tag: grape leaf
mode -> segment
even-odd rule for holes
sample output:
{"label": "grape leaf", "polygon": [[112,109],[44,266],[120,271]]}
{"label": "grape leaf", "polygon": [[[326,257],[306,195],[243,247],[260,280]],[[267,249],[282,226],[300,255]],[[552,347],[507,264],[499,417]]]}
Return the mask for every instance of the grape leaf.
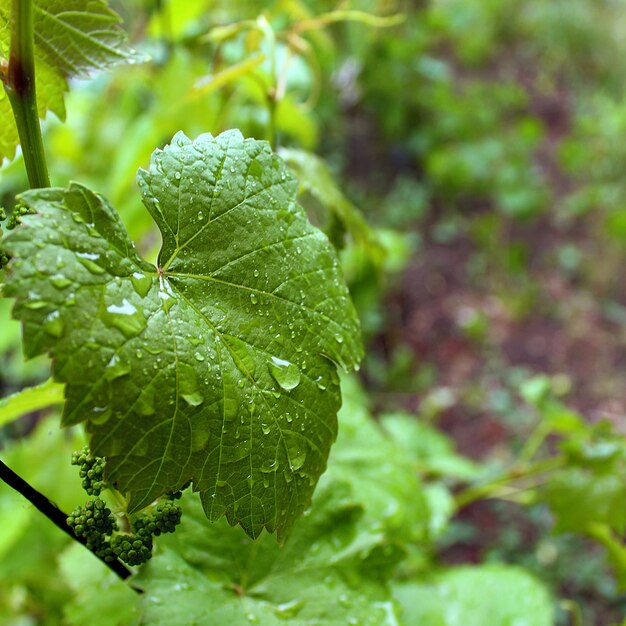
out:
{"label": "grape leaf", "polygon": [[94,453],[108,458],[108,479],[129,496],[129,511],[140,510],[160,495],[191,480],[211,521],[224,515],[255,538],[265,528],[282,536],[308,504],[336,434],[336,416],[341,400],[335,363],[346,369],[355,367],[362,354],[358,321],[342,278],[336,255],[325,236],[308,222],[296,200],[297,182],[265,141],[245,140],[237,130],[216,137],[206,134],[193,141],[179,132],[168,147],[153,154],[149,170],[137,174],[144,202],[161,231],[163,242],[156,267],[139,259],[116,212],[104,199],[79,185],[26,192],[19,199],[36,212],[5,237],[4,245],[13,258],[7,269],[6,295],[18,298],[13,314],[22,321],[26,356],[50,352],[55,380],[67,383],[63,422],[66,426],[86,420]]}
{"label": "grape leaf", "polygon": [[[34,0],[33,11],[36,70],[36,86],[39,116],[43,118],[48,110],[54,112],[62,121],[65,117],[64,93],[68,91],[68,78],[85,77],[93,70],[103,70],[123,62],[135,62],[143,60],[143,56],[125,45],[125,32],[119,27],[120,17],[109,8],[105,0]],[[0,128],[0,163],[3,157],[12,158],[19,141],[10,105],[5,91],[0,89],[0,119],[4,120]],[[0,0],[0,56],[8,60],[10,41],[11,0]]]}
{"label": "grape leaf", "polygon": [[192,502],[184,502],[185,514],[177,532],[159,543],[160,550],[134,581],[144,588],[142,623],[149,625],[183,626],[208,623],[248,626],[252,624],[279,626],[287,621],[293,626],[325,625],[396,626],[398,622],[383,579],[404,554],[386,542],[382,535],[359,531],[356,525],[364,510],[352,499],[352,491],[347,483],[334,481],[317,491],[311,511],[294,529],[287,544],[282,548],[265,536],[254,542],[244,537],[239,529],[229,528],[222,522],[208,527],[205,519]]}
{"label": "grape leaf", "polygon": [[63,610],[64,624],[71,626],[83,626],[87,624],[98,624],[98,626],[137,626],[140,622],[136,606],[137,594],[110,570],[100,565],[95,556],[78,543],[74,542],[59,556],[60,577],[64,580],[71,593],[64,603]]}

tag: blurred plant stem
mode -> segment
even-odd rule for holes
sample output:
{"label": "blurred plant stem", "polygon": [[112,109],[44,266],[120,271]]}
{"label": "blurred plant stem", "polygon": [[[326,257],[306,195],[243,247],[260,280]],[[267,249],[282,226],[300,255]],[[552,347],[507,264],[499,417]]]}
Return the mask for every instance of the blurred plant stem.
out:
{"label": "blurred plant stem", "polygon": [[561,455],[527,464],[515,464],[502,474],[486,483],[473,485],[459,492],[455,497],[455,505],[460,509],[478,500],[492,497],[503,487],[512,482],[524,479],[532,476],[549,472],[564,466],[567,464],[567,459]]}

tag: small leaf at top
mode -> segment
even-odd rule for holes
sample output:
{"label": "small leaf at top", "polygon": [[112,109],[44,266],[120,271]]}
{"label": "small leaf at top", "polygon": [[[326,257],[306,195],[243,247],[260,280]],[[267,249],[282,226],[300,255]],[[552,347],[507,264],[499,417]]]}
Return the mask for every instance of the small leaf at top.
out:
{"label": "small leaf at top", "polygon": [[18,299],[13,314],[22,321],[27,356],[50,352],[56,380],[67,383],[63,424],[87,421],[93,453],[108,457],[109,480],[130,496],[129,510],[135,511],[192,478],[208,517],[213,520],[225,514],[232,525],[238,523],[253,537],[263,530],[284,532],[308,504],[336,434],[336,414],[341,402],[335,363],[352,369],[362,357],[358,323],[334,251],[325,236],[310,224],[295,198],[298,184],[266,142],[244,139],[237,130],[214,137],[205,134],[193,142],[180,132],[165,149],[154,152],[149,170],[140,172],[138,178],[144,202],[161,231],[163,241],[157,268],[139,259],[116,212],[101,197],[81,186],[30,191],[19,198],[37,214],[26,216],[3,244],[12,256],[5,293]]}
{"label": "small leaf at top", "polygon": [[[127,47],[125,33],[120,27],[120,17],[108,7],[106,0],[34,0],[33,11],[36,85],[39,115],[43,118],[49,109],[61,119],[65,118],[64,94],[68,89],[67,79],[75,77],[86,77],[91,71],[107,69],[119,63],[143,61],[143,56]],[[0,163],[3,157],[12,158],[19,141],[9,102],[4,90],[0,89],[0,119],[4,120],[0,128]],[[0,58],[8,59],[10,43],[11,0],[0,0]]]}

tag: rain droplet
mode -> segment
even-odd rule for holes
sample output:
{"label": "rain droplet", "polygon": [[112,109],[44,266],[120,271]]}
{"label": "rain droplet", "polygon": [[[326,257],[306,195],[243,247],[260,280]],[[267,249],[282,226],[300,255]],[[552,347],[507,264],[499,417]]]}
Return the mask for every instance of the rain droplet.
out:
{"label": "rain droplet", "polygon": [[195,392],[193,393],[185,393],[181,394],[183,398],[189,405],[194,407],[198,406],[203,403],[204,399],[203,395],[199,392]]}
{"label": "rain droplet", "polygon": [[105,274],[105,269],[95,262],[100,259],[100,255],[95,253],[86,253],[77,252],[76,255],[79,261],[90,273],[95,274]]}
{"label": "rain droplet", "polygon": [[261,467],[261,472],[266,473],[273,473],[277,471],[278,467],[278,463],[277,459],[272,459],[272,460],[264,462]]}
{"label": "rain droplet", "polygon": [[250,296],[251,302],[256,305],[258,302],[258,298],[256,294],[252,293]]}
{"label": "rain droplet", "polygon": [[300,469],[304,465],[306,458],[306,451],[304,450],[294,449],[296,450],[289,450],[289,463],[291,471],[296,471]]}
{"label": "rain droplet", "polygon": [[130,278],[133,287],[138,295],[143,298],[147,295],[151,287],[152,283],[152,278],[146,275],[141,272],[134,272]]}
{"label": "rain droplet", "polygon": [[62,289],[70,285],[72,281],[62,274],[56,274],[50,277],[50,281],[53,286],[58,289]]}
{"label": "rain droplet", "polygon": [[104,374],[105,379],[110,381],[116,379],[129,373],[130,371],[130,365],[121,360],[117,354],[114,354],[111,358],[105,369]]}
{"label": "rain droplet", "polygon": [[64,321],[60,318],[60,314],[58,310],[55,310],[45,317],[43,324],[44,331],[51,335],[55,337],[59,337],[62,335],[64,327]]}
{"label": "rain droplet", "polygon": [[114,304],[107,306],[106,310],[103,315],[104,322],[108,325],[116,328],[122,332],[126,338],[132,338],[141,332],[146,326],[146,320],[142,312],[135,307],[129,300],[124,299],[120,305]]}
{"label": "rain droplet", "polygon": [[298,386],[301,379],[301,375],[300,371],[296,365],[287,361],[274,356],[272,356],[271,361],[268,365],[271,375],[282,388],[286,390],[291,390]]}
{"label": "rain droplet", "polygon": [[203,354],[199,352],[195,352],[194,357],[197,361],[201,362],[205,360],[205,358]]}

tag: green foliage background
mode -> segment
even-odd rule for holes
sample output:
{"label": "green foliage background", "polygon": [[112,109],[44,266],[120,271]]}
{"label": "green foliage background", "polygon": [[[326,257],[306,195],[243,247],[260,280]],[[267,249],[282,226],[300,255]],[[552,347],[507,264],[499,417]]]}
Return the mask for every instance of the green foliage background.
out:
{"label": "green foliage background", "polygon": [[[166,0],[114,3],[138,53],[125,52],[135,61],[84,80],[84,72],[48,73],[56,86],[43,129],[52,183],[65,189],[72,180],[96,190],[114,206],[142,258],[155,263],[162,236],[137,194],[135,175],[180,130],[190,137],[238,128],[244,136],[269,140],[299,181],[298,200],[334,245],[361,320],[367,355],[360,373],[343,377],[338,437],[312,502],[283,548],[268,533],[253,541],[224,521],[209,523],[196,496],[185,495],[181,529],[157,544],[155,558],[132,579],[146,591],[140,598],[79,546],[75,546],[4,485],[0,487],[0,620],[4,624],[186,624],[403,625],[408,626],[626,624],[626,549],[626,451],[623,418],[586,411],[595,403],[577,393],[584,351],[563,360],[558,369],[506,358],[498,343],[503,323],[529,329],[538,309],[557,327],[595,338],[588,300],[597,303],[597,324],[611,324],[610,349],[623,350],[626,315],[621,275],[626,237],[623,131],[626,127],[624,99],[626,6],[625,2],[476,0],[313,2],[290,0],[272,3]],[[68,459],[85,441],[80,428],[58,429],[61,388],[48,382],[19,396],[10,394],[48,379],[50,364],[42,356],[23,363],[19,325],[8,318],[12,302],[3,298],[0,303],[0,437],[2,459],[67,511],[81,501],[80,485]],[[451,297],[461,301],[454,327],[442,335],[435,326],[417,326],[419,269],[443,250],[443,281],[459,276]],[[492,430],[507,432],[486,449],[455,438],[453,411],[467,421],[486,411]],[[470,382],[445,375],[456,361],[434,358],[419,341],[428,341],[447,354],[469,346],[484,366]],[[0,201],[10,214],[27,183],[20,155],[0,170]],[[602,379],[602,397],[623,401],[620,361],[617,357],[595,377]],[[333,359],[353,365],[359,341],[346,335]],[[12,127],[2,124],[0,153],[12,157]],[[0,51],[6,58],[8,32],[0,31]],[[436,279],[428,297],[438,297]],[[118,62],[104,57],[102,68]]]}

